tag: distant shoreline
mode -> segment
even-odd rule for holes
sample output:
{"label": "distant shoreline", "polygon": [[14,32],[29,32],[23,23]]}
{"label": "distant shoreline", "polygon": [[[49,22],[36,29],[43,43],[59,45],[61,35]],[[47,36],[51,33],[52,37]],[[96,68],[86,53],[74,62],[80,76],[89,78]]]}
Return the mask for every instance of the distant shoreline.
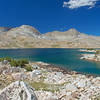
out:
{"label": "distant shoreline", "polygon": [[[66,48],[60,47],[60,48],[49,48],[49,47],[46,47],[46,48],[43,47],[37,48],[35,46],[34,48],[24,48],[24,47],[23,48],[16,48],[16,47],[15,48],[12,47],[12,48],[0,48],[0,50],[6,50],[6,49],[9,49],[9,50],[12,49],[13,50],[13,49],[16,50],[16,49],[88,49],[88,47],[86,48],[83,47],[83,48],[81,48],[79,47],[79,48],[75,48],[75,47],[66,47]],[[95,48],[95,47],[93,49],[100,49],[100,48]],[[86,52],[86,51],[82,51],[82,52]],[[79,50],[80,52],[81,50]],[[88,52],[88,51],[87,51]]]}

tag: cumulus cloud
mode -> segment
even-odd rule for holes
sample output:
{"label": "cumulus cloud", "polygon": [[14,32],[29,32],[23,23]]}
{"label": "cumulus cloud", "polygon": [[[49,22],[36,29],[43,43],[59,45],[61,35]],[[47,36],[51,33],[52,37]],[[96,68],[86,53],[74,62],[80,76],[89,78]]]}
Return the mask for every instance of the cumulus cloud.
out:
{"label": "cumulus cloud", "polygon": [[89,7],[89,9],[94,7],[96,4],[96,2],[99,0],[69,0],[68,2],[64,1],[63,6],[63,7],[67,7],[71,9],[82,7],[87,6]]}

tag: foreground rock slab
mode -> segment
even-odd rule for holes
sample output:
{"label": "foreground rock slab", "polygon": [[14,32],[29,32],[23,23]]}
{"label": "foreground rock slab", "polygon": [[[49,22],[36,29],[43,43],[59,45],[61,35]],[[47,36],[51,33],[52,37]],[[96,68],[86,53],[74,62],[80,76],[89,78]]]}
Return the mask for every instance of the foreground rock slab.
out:
{"label": "foreground rock slab", "polygon": [[34,89],[29,86],[22,81],[20,82],[21,81],[18,81],[14,82],[5,88],[1,91],[0,92],[0,100],[37,100],[37,99],[34,93]]}

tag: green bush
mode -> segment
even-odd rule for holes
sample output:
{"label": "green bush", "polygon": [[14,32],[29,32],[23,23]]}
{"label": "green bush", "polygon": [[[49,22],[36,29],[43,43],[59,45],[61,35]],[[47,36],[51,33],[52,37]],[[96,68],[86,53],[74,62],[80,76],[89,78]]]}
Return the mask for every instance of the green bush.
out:
{"label": "green bush", "polygon": [[4,58],[0,58],[0,62],[4,61],[5,59]]}
{"label": "green bush", "polygon": [[24,67],[26,63],[27,64],[30,62],[26,59],[22,59],[18,60],[12,59],[10,63],[11,67],[12,66],[18,67],[16,66]]}
{"label": "green bush", "polygon": [[29,65],[28,65],[24,68],[28,71],[32,71],[32,67]]}
{"label": "green bush", "polygon": [[19,60],[8,57],[3,58],[5,57],[1,58],[0,57],[0,61],[2,61],[7,60],[10,64],[12,66],[17,67],[18,66],[23,67],[27,64],[29,64],[29,61],[26,59],[19,59]]}
{"label": "green bush", "polygon": [[8,57],[3,58],[9,62],[11,62],[12,58]]}
{"label": "green bush", "polygon": [[8,60],[6,61],[11,62],[12,58],[8,57],[2,57],[1,59],[0,57],[0,61]]}
{"label": "green bush", "polygon": [[29,61],[26,59],[21,59],[17,61],[18,65],[22,67],[26,65],[24,64],[29,64]]}
{"label": "green bush", "polygon": [[92,48],[87,48],[87,50],[95,50]]}
{"label": "green bush", "polygon": [[14,67],[15,67],[19,66],[19,64],[17,60],[12,59],[10,63],[11,66]]}

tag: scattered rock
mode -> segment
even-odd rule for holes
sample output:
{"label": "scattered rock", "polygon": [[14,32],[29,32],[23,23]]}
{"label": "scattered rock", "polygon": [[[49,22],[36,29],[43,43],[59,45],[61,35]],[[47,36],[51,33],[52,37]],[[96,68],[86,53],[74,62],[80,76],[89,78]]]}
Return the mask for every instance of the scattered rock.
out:
{"label": "scattered rock", "polygon": [[16,73],[20,72],[20,73],[25,71],[23,70],[19,67],[8,67],[7,69],[3,71],[3,74],[7,74]]}
{"label": "scattered rock", "polygon": [[73,84],[67,84],[66,86],[66,90],[72,92],[73,92],[77,91],[77,87]]}
{"label": "scattered rock", "polygon": [[4,60],[2,63],[6,65],[8,62],[7,60]]}
{"label": "scattered rock", "polygon": [[82,79],[76,83],[77,87],[80,88],[84,88],[86,85],[86,80],[82,80]]}
{"label": "scattered rock", "polygon": [[52,92],[42,91],[37,91],[35,92],[38,99],[39,100],[59,100],[57,96],[55,96]]}
{"label": "scattered rock", "polygon": [[16,80],[22,80],[27,78],[27,75],[24,73],[16,73],[12,74],[12,77]]}
{"label": "scattered rock", "polygon": [[42,70],[34,70],[31,72],[29,72],[29,77],[32,79],[37,76],[42,74],[41,71]]}
{"label": "scattered rock", "polygon": [[31,66],[33,67],[31,68],[36,69],[37,69],[41,68],[37,65],[35,64]]}

